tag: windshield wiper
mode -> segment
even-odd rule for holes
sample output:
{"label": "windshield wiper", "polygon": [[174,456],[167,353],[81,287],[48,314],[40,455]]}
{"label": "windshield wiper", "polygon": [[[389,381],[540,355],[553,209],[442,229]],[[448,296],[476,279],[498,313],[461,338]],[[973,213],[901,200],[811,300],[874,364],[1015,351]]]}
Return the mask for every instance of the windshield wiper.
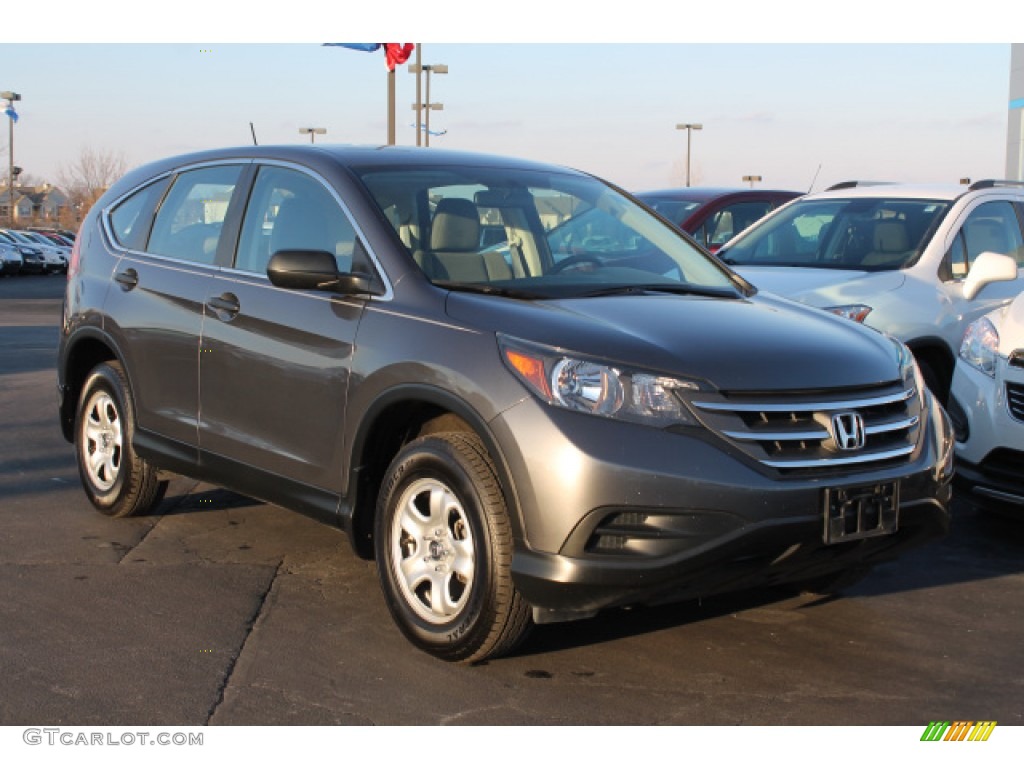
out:
{"label": "windshield wiper", "polygon": [[621,295],[634,295],[652,293],[667,293],[681,295],[694,295],[721,298],[738,298],[740,294],[737,289],[724,289],[683,284],[649,283],[651,284],[633,284],[602,287],[576,294],[572,297],[591,297]]}
{"label": "windshield wiper", "polygon": [[442,280],[434,280],[433,285],[450,290],[500,296],[504,297],[526,299],[528,300],[550,298],[544,294],[485,283],[471,283]]}

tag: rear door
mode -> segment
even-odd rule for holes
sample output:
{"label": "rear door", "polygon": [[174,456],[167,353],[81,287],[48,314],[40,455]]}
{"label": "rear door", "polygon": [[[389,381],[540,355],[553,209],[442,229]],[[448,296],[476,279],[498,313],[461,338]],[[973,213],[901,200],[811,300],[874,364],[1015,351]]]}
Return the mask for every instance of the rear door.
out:
{"label": "rear door", "polygon": [[113,239],[125,248],[114,269],[113,282],[106,299],[107,317],[119,324],[109,328],[123,354],[136,402],[139,429],[194,447],[197,442],[199,340],[208,282],[216,269],[224,220],[235,197],[244,164],[232,163],[190,168],[135,192],[113,208],[108,222]]}

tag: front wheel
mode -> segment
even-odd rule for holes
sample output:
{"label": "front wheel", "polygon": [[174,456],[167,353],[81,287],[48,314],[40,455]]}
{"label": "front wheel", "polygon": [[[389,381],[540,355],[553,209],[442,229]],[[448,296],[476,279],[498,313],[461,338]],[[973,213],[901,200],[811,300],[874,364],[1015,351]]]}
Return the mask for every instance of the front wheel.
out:
{"label": "front wheel", "polygon": [[167,482],[159,480],[155,468],[135,454],[131,444],[135,429],[135,419],[128,381],[122,367],[115,361],[99,365],[90,372],[83,387],[76,414],[75,435],[76,458],[84,490],[94,507],[103,514],[113,517],[125,517],[147,512],[159,502],[166,490]]}
{"label": "front wheel", "polygon": [[511,581],[512,535],[505,504],[491,459],[476,435],[452,432],[427,436],[410,443],[392,460],[380,492],[375,525],[375,548],[379,575],[390,612],[403,633],[418,647],[444,660],[473,662],[510,652],[524,637],[530,625],[530,609]]}

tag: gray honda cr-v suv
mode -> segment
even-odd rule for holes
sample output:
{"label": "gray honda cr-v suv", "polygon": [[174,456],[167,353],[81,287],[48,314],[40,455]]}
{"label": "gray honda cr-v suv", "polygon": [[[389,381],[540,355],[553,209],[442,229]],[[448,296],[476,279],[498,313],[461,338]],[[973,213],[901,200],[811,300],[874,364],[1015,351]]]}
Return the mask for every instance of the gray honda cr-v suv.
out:
{"label": "gray honda cr-v suv", "polygon": [[911,355],[901,343],[838,317],[762,294],[629,196],[590,175],[535,163],[434,150],[295,146],[212,151],[161,161],[132,172],[110,189],[86,217],[72,255],[60,346],[59,411],[64,434],[75,446],[83,487],[97,509],[113,517],[144,513],[161,499],[169,473],[182,473],[332,521],[347,532],[358,554],[376,558],[386,600],[399,627],[416,645],[444,659],[477,660],[510,651],[531,625],[590,616],[602,608],[689,598],[758,585],[789,582],[824,590],[947,530],[952,441],[945,417],[924,388]]}

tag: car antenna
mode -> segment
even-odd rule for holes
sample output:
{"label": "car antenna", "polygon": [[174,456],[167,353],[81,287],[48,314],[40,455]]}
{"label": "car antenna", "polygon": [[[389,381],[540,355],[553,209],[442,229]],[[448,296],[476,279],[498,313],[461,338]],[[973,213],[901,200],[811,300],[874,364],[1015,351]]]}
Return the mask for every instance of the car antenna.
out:
{"label": "car antenna", "polygon": [[250,121],[250,128],[252,135],[253,142],[254,146],[258,146],[258,144],[255,133],[253,122]]}
{"label": "car antenna", "polygon": [[813,188],[815,182],[822,167],[820,162],[818,168],[813,178],[810,186],[808,190],[808,195]]}

